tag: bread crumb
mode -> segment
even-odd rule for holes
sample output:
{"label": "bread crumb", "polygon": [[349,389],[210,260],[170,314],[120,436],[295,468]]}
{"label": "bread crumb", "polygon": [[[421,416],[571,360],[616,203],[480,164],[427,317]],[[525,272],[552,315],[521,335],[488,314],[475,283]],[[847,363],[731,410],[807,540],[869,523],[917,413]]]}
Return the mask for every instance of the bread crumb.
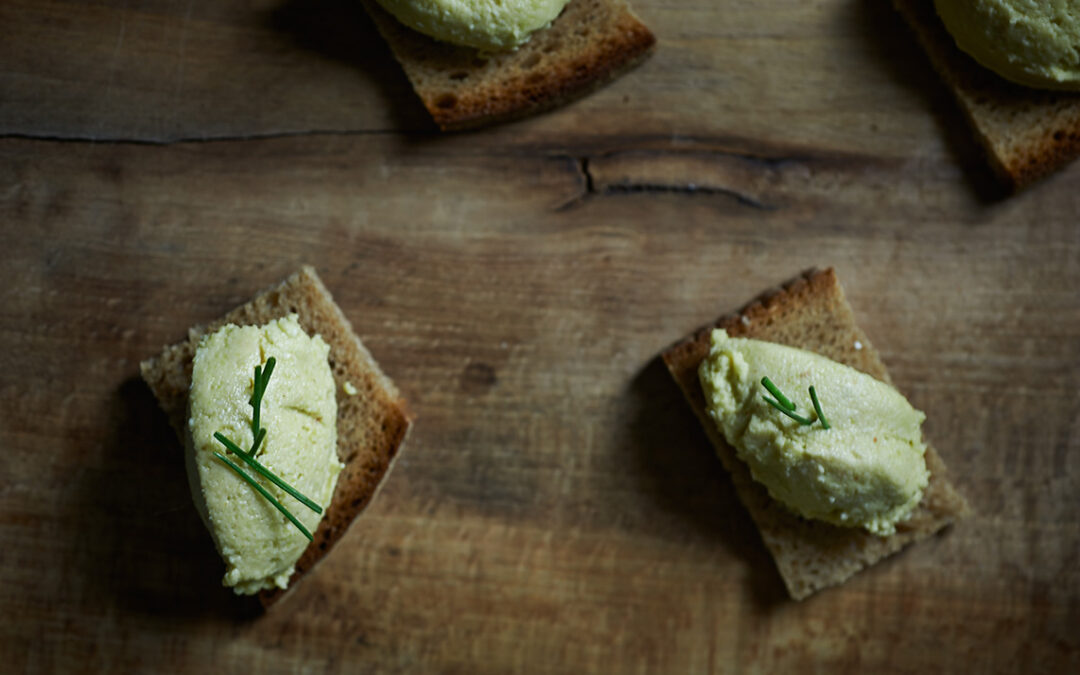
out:
{"label": "bread crumb", "polygon": [[353,396],[357,394],[357,390],[353,384],[349,381],[345,381],[343,385],[343,389],[346,395]]}
{"label": "bread crumb", "polygon": [[855,350],[860,351],[858,350],[862,350],[863,346],[860,340],[855,340],[853,344]]}

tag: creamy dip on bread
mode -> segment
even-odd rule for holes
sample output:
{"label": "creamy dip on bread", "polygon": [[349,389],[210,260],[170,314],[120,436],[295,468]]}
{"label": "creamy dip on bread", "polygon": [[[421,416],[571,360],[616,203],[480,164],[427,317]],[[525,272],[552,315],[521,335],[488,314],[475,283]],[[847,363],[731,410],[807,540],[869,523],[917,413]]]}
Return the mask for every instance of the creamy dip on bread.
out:
{"label": "creamy dip on bread", "polygon": [[937,12],[959,47],[981,64],[1009,80],[1031,87],[1080,90],[1080,3],[1076,0],[934,0]]}
{"label": "creamy dip on bread", "polygon": [[[223,582],[238,594],[253,594],[267,588],[285,588],[309,540],[269,502],[212,453],[226,451],[213,434],[218,431],[247,452],[253,443],[251,399],[255,366],[274,356],[277,363],[262,399],[260,425],[267,433],[256,454],[257,461],[324,509],[330,504],[341,465],[337,456],[335,384],[328,361],[329,347],[320,336],[308,337],[293,314],[259,327],[227,325],[200,340],[194,359],[190,394],[186,460],[189,482],[194,501],[227,567]],[[236,459],[236,463],[273,495],[313,533],[322,518]]]}
{"label": "creamy dip on bread", "polygon": [[[928,482],[921,428],[925,416],[892,387],[864,373],[811,352],[769,342],[731,337],[723,330],[712,331],[710,352],[698,369],[709,415],[741,460],[747,464],[754,479],[763,485],[773,498],[801,516],[842,526],[863,528],[879,536],[893,535],[897,523],[907,518],[920,501]],[[781,413],[763,399],[762,377],[768,377],[805,418],[818,421],[807,388],[814,386],[830,429],[819,423],[805,425]]]}
{"label": "creamy dip on bread", "polygon": [[438,40],[487,52],[494,52],[515,49],[528,40],[532,33],[549,25],[562,11],[569,0],[378,0],[380,5],[406,26]]}

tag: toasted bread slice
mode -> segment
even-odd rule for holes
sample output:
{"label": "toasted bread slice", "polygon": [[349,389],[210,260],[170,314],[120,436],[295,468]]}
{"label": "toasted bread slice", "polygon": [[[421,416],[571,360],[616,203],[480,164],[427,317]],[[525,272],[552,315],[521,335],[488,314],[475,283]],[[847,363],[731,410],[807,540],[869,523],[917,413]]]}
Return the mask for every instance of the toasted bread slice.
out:
{"label": "toasted bread slice", "polygon": [[516,50],[493,54],[481,54],[475,49],[455,46],[432,39],[400,23],[374,0],[361,0],[405,71],[414,89],[438,126],[444,130],[461,130],[521,118],[562,104],[587,94],[636,65],[649,54],[655,42],[655,36],[629,9],[623,0],[572,0],[550,26],[534,33],[527,42]]}
{"label": "toasted bread slice", "polygon": [[[165,349],[160,355],[141,363],[142,376],[155,395],[183,444],[187,429],[187,409],[194,353],[201,338],[226,324],[259,325],[295,312],[300,324],[310,335],[319,334],[330,347],[329,359],[337,390],[337,414],[338,457],[346,465],[340,474],[331,502],[310,543],[299,559],[289,583],[289,589],[331,550],[357,515],[366,507],[389,472],[410,427],[411,421],[404,401],[391,381],[382,371],[353,331],[350,324],[312,268],[306,266],[283,282],[266,290],[249,302],[210,324],[189,329],[187,339]],[[275,589],[262,591],[258,599],[267,608],[286,592]],[[344,389],[347,382],[357,391],[354,395],[347,394]]]}
{"label": "toasted bread slice", "polygon": [[793,599],[801,600],[824,588],[845,582],[850,576],[914,542],[928,537],[970,511],[966,502],[948,481],[942,460],[929,444],[925,456],[931,479],[921,502],[909,520],[898,524],[896,534],[883,538],[857,528],[845,528],[802,518],[771,498],[765,488],[753,479],[747,466],[737,456],[707,414],[705,401],[698,377],[698,367],[709,351],[712,328],[724,328],[732,337],[746,337],[779,343],[812,351],[892,384],[878,355],[857,325],[833,270],[810,271],[734,313],[725,316],[668,349],[662,357],[708,435],[726,469],[730,472],[737,492],[757,526]]}
{"label": "toasted bread slice", "polygon": [[894,6],[914,30],[920,43],[929,56],[935,68],[953,92],[986,153],[993,170],[1010,189],[1017,190],[1062,167],[1080,155],[1080,94],[1036,89],[1014,84],[982,66],[958,48],[937,14],[932,0],[894,0]]}

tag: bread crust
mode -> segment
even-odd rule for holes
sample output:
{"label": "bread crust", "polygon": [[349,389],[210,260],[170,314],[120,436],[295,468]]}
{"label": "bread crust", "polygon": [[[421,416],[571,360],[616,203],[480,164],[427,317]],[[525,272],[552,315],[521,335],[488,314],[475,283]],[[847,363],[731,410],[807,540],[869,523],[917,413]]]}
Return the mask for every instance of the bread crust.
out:
{"label": "bread crust", "polygon": [[917,39],[930,58],[935,69],[953,92],[997,176],[1010,189],[1017,190],[1061,168],[1080,155],[1080,94],[1031,88],[1013,83],[982,66],[959,49],[936,13],[932,0],[894,0],[894,6],[915,32]]}
{"label": "bread crust", "polygon": [[526,43],[514,51],[483,56],[474,49],[438,42],[403,25],[373,0],[361,0],[435,122],[443,131],[468,129],[518,119],[567,103],[592,91],[639,64],[651,53],[656,41],[652,32],[619,0],[572,0],[550,26],[534,33]]}
{"label": "bread crust", "polygon": [[[274,604],[325,556],[345,533],[348,527],[373,498],[389,473],[411,426],[411,417],[404,400],[361,342],[312,267],[306,266],[281,283],[266,289],[251,301],[209,324],[190,328],[186,339],[166,348],[160,355],[142,362],[140,368],[143,378],[152,390],[183,445],[186,432],[188,398],[194,353],[201,338],[226,324],[260,325],[295,312],[300,324],[311,335],[320,334],[330,347],[329,359],[337,391],[338,458],[346,465],[339,476],[331,502],[310,543],[299,558],[287,589],[263,590],[258,596],[263,608]],[[358,391],[354,396],[342,392],[347,381]]]}
{"label": "bread crust", "polygon": [[749,469],[737,456],[707,414],[705,400],[697,374],[698,367],[709,351],[711,330],[721,327],[734,337],[745,337],[772,341],[812,351],[855,368],[890,384],[889,376],[878,355],[857,325],[833,269],[808,271],[776,289],[768,291],[738,311],[721,317],[669,348],[661,356],[705,430],[725,468],[730,472],[736,491],[757,526],[792,598],[801,600],[826,587],[836,585],[909,544],[924,539],[969,513],[969,507],[947,478],[944,463],[931,445],[927,444],[926,459],[931,479],[921,502],[910,519],[898,524],[896,534],[883,538],[857,528],[845,528],[800,517],[771,498],[764,487],[752,479]]}

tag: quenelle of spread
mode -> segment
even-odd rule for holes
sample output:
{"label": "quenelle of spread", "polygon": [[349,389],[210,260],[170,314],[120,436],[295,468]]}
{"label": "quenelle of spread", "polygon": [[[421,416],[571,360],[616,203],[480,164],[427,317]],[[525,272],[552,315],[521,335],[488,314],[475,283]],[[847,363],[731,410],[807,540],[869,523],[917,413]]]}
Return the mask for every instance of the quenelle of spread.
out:
{"label": "quenelle of spread", "polygon": [[[893,388],[875,378],[811,352],[769,342],[729,337],[724,330],[713,330],[710,352],[698,370],[710,417],[741,460],[747,464],[754,479],[766,487],[771,496],[801,516],[842,526],[863,528],[879,536],[893,535],[897,523],[906,519],[917,506],[929,481],[920,428],[925,416]],[[804,424],[781,413],[766,401],[761,378],[768,378],[811,421],[816,417],[807,389],[814,386],[830,428],[818,423]]]}
{"label": "quenelle of spread", "polygon": [[402,23],[417,31],[439,40],[488,52],[497,52],[516,48],[528,40],[532,33],[547,26],[560,14],[569,0],[378,0],[380,5]]}
{"label": "quenelle of spread", "polygon": [[1080,90],[1080,3],[1075,0],[935,0],[937,12],[959,47],[984,66],[1017,83],[1032,87]]}
{"label": "quenelle of spread", "polygon": [[[318,336],[308,337],[293,314],[260,327],[228,325],[202,339],[194,358],[191,386],[186,461],[192,497],[227,567],[223,582],[238,594],[252,594],[271,587],[285,588],[298,559],[310,541],[265,499],[213,454],[224,450],[213,434],[219,432],[246,450],[253,442],[251,404],[254,368],[273,356],[277,365],[262,397],[260,426],[267,430],[255,458],[274,474],[325,509],[330,502],[342,465],[337,458],[335,383],[327,360],[330,347]],[[283,504],[313,533],[322,516],[302,506],[273,484],[256,475],[256,479]]]}

